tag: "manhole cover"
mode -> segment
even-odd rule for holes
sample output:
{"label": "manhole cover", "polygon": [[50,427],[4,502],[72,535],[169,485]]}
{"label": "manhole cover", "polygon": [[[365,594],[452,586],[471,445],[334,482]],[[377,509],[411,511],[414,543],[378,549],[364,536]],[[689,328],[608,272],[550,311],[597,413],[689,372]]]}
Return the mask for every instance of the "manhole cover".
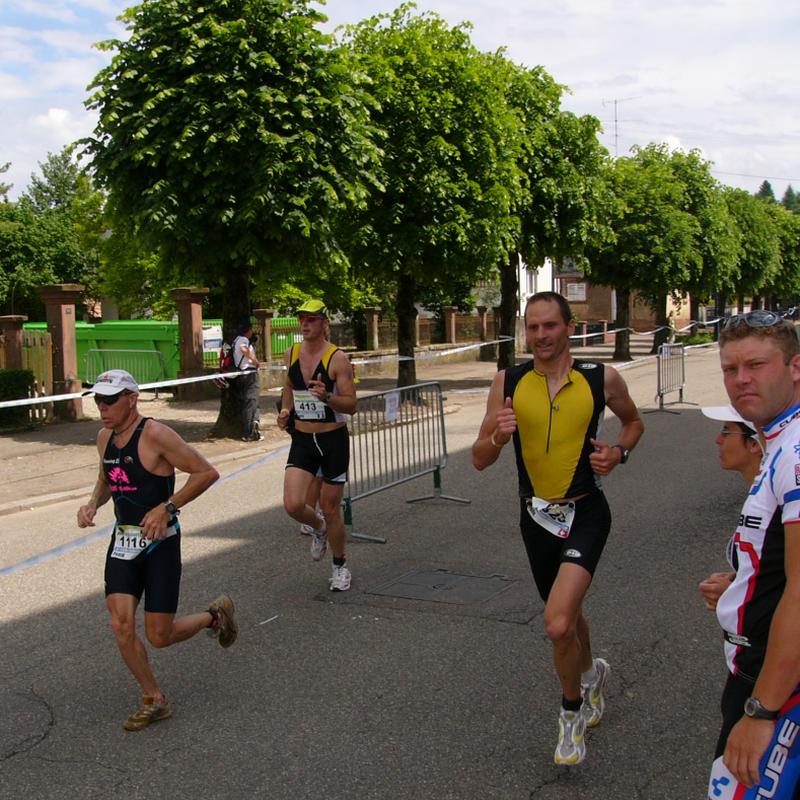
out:
{"label": "manhole cover", "polygon": [[457,574],[444,569],[430,570],[421,569],[412,571],[370,589],[367,593],[378,595],[428,601],[461,604],[479,603],[489,599],[509,588],[514,581],[502,576],[480,576]]}

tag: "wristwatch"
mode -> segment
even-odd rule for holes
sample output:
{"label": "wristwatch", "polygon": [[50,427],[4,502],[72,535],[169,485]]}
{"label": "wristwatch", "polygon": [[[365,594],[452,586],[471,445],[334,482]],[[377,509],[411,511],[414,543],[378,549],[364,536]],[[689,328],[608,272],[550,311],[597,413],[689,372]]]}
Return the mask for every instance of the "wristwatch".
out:
{"label": "wristwatch", "polygon": [[777,720],[779,716],[779,711],[775,711],[765,708],[757,698],[751,696],[745,701],[744,708],[744,712],[746,716],[756,719],[767,720]]}
{"label": "wristwatch", "polygon": [[165,508],[170,516],[175,516],[180,514],[180,509],[171,501],[165,502]]}
{"label": "wristwatch", "polygon": [[630,450],[625,448],[620,444],[615,444],[614,447],[620,450],[621,455],[619,464],[625,464],[628,459],[630,454]]}

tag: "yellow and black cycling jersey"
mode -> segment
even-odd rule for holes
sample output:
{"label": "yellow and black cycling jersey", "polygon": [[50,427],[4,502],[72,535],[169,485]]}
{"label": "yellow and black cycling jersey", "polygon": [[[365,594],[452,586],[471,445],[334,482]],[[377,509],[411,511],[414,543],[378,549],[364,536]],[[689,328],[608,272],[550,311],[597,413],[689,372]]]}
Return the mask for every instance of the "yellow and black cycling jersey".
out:
{"label": "yellow and black cycling jersey", "polygon": [[598,438],[605,405],[603,363],[574,359],[565,381],[554,397],[550,397],[546,375],[537,371],[531,362],[505,370],[504,397],[511,397],[518,427],[513,437],[519,476],[520,495],[524,497],[536,496],[547,500],[576,497],[598,489],[601,483],[589,464],[589,457],[594,449],[589,440]]}

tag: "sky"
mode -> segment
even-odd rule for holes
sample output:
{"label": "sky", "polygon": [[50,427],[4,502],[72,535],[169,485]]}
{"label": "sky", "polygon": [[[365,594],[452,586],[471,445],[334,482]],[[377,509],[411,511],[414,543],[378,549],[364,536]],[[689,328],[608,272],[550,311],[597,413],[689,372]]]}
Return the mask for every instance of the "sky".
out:
{"label": "sky", "polygon": [[[800,6],[793,0],[558,0],[417,0],[417,11],[434,11],[452,24],[471,22],[473,44],[484,52],[505,48],[508,58],[525,66],[542,65],[557,82],[570,88],[561,106],[576,113],[597,116],[604,129],[601,140],[612,155],[626,155],[632,146],[662,141],[675,148],[700,150],[719,182],[755,192],[766,178],[780,201],[788,184],[800,191],[800,83],[797,78],[797,47],[800,40]],[[91,132],[96,118],[84,108],[88,85],[111,56],[92,47],[94,42],[126,35],[117,15],[133,3],[123,0],[0,0],[0,164],[12,164],[0,181],[14,183],[9,197],[18,198],[48,154]],[[330,0],[320,9],[330,18],[325,30],[395,9],[400,3],[387,0]]]}

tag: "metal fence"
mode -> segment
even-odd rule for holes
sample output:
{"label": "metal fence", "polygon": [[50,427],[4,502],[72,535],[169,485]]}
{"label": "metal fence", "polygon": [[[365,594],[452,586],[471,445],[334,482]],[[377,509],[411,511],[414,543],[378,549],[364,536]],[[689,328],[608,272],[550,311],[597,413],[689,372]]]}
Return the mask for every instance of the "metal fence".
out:
{"label": "metal fence", "polygon": [[[683,393],[685,385],[685,353],[683,344],[665,343],[658,347],[657,362],[657,398],[659,405],[659,410],[664,410],[666,405],[678,403],[684,403]],[[665,395],[678,391],[679,399],[665,404]]]}
{"label": "metal fence", "polygon": [[86,365],[84,374],[86,382],[94,383],[100,374],[110,369],[122,369],[128,371],[138,383],[153,383],[167,379],[165,362],[163,353],[158,350],[112,349],[89,349],[86,354]]}
{"label": "metal fence", "polygon": [[276,317],[271,320],[271,353],[273,358],[279,358],[296,342],[302,341],[298,319],[294,317]]}
{"label": "metal fence", "polygon": [[352,532],[352,506],[354,502],[428,474],[433,475],[433,493],[406,501],[413,502],[436,498],[468,504],[470,500],[441,494],[441,472],[446,466],[448,457],[445,432],[443,398],[440,383],[429,382],[358,397],[357,409],[349,424],[351,456],[343,502],[346,529],[351,537],[380,542],[386,542],[383,538]]}

